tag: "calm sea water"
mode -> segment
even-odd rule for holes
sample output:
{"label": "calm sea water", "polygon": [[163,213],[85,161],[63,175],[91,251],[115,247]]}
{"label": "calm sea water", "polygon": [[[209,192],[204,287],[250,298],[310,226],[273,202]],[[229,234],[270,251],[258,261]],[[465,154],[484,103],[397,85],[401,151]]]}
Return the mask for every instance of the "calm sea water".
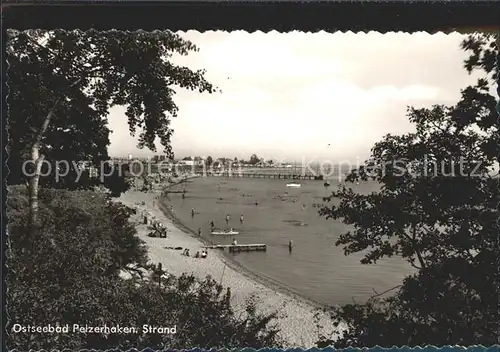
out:
{"label": "calm sea water", "polygon": [[[184,200],[181,194],[170,193],[169,197],[176,216],[187,226],[195,231],[201,228],[203,237],[215,243],[228,244],[232,241],[231,237],[210,235],[210,221],[214,221],[216,228],[233,228],[241,233],[235,237],[239,244],[261,243],[267,245],[267,252],[251,252],[230,254],[233,259],[253,273],[270,278],[297,293],[325,304],[342,304],[355,302],[362,302],[374,294],[374,290],[381,292],[399,284],[404,276],[412,273],[411,266],[399,258],[392,258],[380,261],[375,265],[364,265],[359,262],[363,254],[356,254],[345,256],[341,247],[336,247],[335,242],[341,234],[350,229],[340,221],[327,220],[318,215],[318,208],[313,207],[313,203],[323,203],[322,198],[331,193],[338,183],[332,180],[330,187],[325,187],[322,181],[301,181],[301,188],[290,188],[285,186],[292,181],[284,180],[243,178],[245,179],[209,177],[191,180],[184,185],[174,186],[178,189],[187,188],[187,193]],[[368,192],[378,187],[374,184],[364,183],[352,186],[360,192]],[[289,252],[288,245],[289,239],[294,242],[293,251]],[[227,213],[231,216],[227,227],[225,220]],[[196,215],[191,217],[191,209],[195,209]],[[240,222],[240,215],[244,215],[244,223]]]}

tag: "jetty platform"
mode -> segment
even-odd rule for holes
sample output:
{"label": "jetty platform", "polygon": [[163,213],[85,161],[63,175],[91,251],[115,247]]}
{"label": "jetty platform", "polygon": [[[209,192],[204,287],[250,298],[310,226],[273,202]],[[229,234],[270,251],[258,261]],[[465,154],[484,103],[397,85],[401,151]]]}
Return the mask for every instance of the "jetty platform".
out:
{"label": "jetty platform", "polygon": [[235,245],[213,245],[205,246],[202,248],[213,249],[223,249],[223,250],[227,248],[230,252],[239,252],[260,251],[266,251],[267,249],[267,245],[265,244],[237,244]]}
{"label": "jetty platform", "polygon": [[219,173],[216,172],[212,173],[198,173],[199,176],[217,177],[236,178],[242,178],[273,179],[296,180],[323,180],[323,175],[296,174],[280,173],[275,173],[243,172],[223,172]]}

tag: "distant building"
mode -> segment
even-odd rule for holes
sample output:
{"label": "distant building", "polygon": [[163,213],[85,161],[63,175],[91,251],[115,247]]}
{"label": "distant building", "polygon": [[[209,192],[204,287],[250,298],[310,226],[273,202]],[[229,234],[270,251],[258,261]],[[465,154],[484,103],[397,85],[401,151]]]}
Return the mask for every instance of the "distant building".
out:
{"label": "distant building", "polygon": [[205,165],[206,161],[206,158],[204,157],[200,157],[195,161],[195,165],[197,166],[201,166]]}
{"label": "distant building", "polygon": [[99,175],[98,168],[92,165],[91,162],[87,161],[80,161],[76,163],[76,168],[83,171],[85,170],[89,172],[89,177],[94,178],[98,177]]}
{"label": "distant building", "polygon": [[182,160],[177,163],[180,165],[193,166],[195,165],[195,161],[193,160]]}

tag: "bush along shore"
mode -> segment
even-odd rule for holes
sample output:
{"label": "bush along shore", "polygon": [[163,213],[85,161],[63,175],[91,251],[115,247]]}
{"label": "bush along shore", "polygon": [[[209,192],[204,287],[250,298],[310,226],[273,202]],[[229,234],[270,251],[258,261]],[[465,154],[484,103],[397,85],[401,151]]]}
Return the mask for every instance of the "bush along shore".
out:
{"label": "bush along shore", "polygon": [[[28,228],[28,196],[25,186],[8,187],[9,248],[7,263],[9,269],[8,284],[9,348],[24,350],[32,349],[135,348],[237,347],[248,346],[259,348],[267,346],[284,346],[275,323],[277,314],[257,312],[255,301],[248,299],[241,303],[237,311],[231,303],[232,297],[230,290],[223,288],[215,277],[198,277],[194,275],[193,262],[186,263],[185,270],[176,270],[173,263],[193,258],[184,258],[178,253],[173,253],[172,261],[163,258],[161,247],[167,244],[164,239],[147,237],[137,218],[137,211],[121,203],[114,202],[105,194],[88,191],[75,191],[40,189],[39,227]],[[74,325],[135,327],[138,332],[129,334],[81,333],[60,334],[42,333],[36,334],[14,333],[13,325],[19,326]],[[175,333],[168,334],[141,330],[142,325],[161,327],[176,327]],[[150,265],[164,260],[161,272],[157,265]],[[149,240],[163,240],[154,246]]]}

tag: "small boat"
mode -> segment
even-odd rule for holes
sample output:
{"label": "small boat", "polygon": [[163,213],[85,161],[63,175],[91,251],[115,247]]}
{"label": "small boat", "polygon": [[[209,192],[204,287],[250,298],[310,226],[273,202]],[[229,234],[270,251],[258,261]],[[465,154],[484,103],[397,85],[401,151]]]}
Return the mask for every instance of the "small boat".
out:
{"label": "small boat", "polygon": [[291,184],[286,184],[287,187],[296,188],[300,188],[301,186],[301,184],[295,183],[289,183]]}
{"label": "small boat", "polygon": [[325,188],[326,187],[330,186],[330,184],[327,180],[324,184]]}
{"label": "small boat", "polygon": [[213,235],[228,236],[237,235],[240,233],[236,231],[214,231],[209,234]]}

